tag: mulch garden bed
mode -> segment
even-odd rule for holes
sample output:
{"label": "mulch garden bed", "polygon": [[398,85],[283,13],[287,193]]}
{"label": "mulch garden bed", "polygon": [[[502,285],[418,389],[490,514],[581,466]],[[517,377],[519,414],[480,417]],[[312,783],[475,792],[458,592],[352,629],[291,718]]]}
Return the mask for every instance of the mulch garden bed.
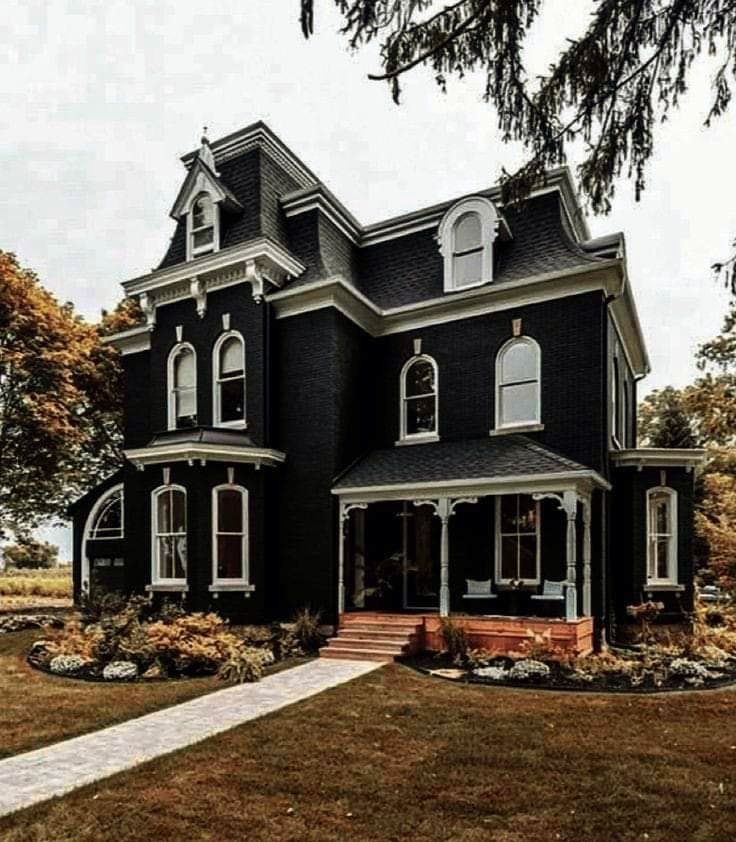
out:
{"label": "mulch garden bed", "polygon": [[[731,659],[727,665],[707,668],[708,676],[676,674],[663,669],[651,670],[643,669],[638,673],[611,672],[592,675],[566,668],[557,661],[531,662],[535,664],[544,664],[548,671],[544,674],[537,674],[532,670],[522,677],[516,678],[508,674],[514,667],[529,661],[499,656],[484,664],[480,674],[471,668],[458,667],[447,654],[424,653],[402,659],[403,664],[423,674],[457,683],[523,689],[583,692],[628,693],[644,694],[712,689],[721,689],[736,684],[736,659]],[[486,667],[496,674],[492,677],[481,673]]]}

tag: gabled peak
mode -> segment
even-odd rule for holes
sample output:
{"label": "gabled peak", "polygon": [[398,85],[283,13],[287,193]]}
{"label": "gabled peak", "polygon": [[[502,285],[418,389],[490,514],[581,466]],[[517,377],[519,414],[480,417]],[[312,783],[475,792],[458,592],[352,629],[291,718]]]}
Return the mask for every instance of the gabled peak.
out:
{"label": "gabled peak", "polygon": [[223,183],[214,170],[214,157],[206,137],[203,137],[202,146],[193,162],[181,187],[170,213],[172,217],[178,220],[189,212],[192,202],[199,194],[208,193],[212,202],[221,205],[230,210],[242,210],[242,205],[228,187]]}
{"label": "gabled peak", "polygon": [[205,125],[201,141],[201,145],[198,154],[198,160],[202,161],[217,177],[220,174],[216,172],[215,157],[206,134],[207,128]]}

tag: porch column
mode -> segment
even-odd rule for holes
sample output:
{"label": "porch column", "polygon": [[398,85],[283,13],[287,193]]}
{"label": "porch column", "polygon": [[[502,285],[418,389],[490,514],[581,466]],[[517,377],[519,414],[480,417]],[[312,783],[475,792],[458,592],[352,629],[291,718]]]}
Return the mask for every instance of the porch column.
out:
{"label": "porch column", "polygon": [[565,616],[567,620],[577,619],[577,595],[576,580],[577,546],[576,521],[578,496],[576,491],[564,491],[563,496],[563,508],[567,517],[566,556],[567,574],[566,572]]}
{"label": "porch column", "polygon": [[591,616],[592,612],[591,597],[591,496],[582,497],[583,540],[583,615],[587,617]]}
{"label": "porch column", "polygon": [[338,614],[344,613],[345,609],[344,557],[345,553],[345,540],[350,512],[354,509],[366,509],[368,504],[362,503],[347,504],[341,501],[339,505],[338,544]]}
{"label": "porch column", "polygon": [[440,616],[445,617],[449,615],[450,611],[449,566],[449,518],[454,514],[456,506],[462,503],[477,503],[478,498],[464,498],[452,499],[445,496],[436,500],[420,500],[414,501],[414,506],[431,505],[435,513],[441,520],[440,574]]}

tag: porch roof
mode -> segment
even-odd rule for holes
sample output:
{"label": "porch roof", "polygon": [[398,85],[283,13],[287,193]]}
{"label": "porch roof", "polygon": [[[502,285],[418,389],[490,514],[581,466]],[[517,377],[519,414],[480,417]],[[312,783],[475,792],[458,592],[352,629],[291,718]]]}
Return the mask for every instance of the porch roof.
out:
{"label": "porch roof", "polygon": [[519,433],[480,439],[436,442],[374,450],[348,469],[333,485],[332,493],[342,498],[358,500],[400,499],[428,495],[456,494],[475,495],[571,489],[611,488],[605,479],[595,471],[561,455]]}

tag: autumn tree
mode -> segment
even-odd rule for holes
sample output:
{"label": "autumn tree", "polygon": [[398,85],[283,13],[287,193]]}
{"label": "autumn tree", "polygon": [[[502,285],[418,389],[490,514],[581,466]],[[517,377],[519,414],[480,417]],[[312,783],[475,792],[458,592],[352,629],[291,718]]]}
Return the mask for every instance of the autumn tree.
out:
{"label": "autumn tree", "polygon": [[16,568],[31,569],[45,569],[54,567],[58,565],[58,546],[45,541],[41,541],[26,537],[20,539],[14,544],[6,545],[3,549],[4,560]]}
{"label": "autumn tree", "polygon": [[689,448],[696,447],[697,443],[682,393],[670,385],[663,389],[652,391],[640,405],[638,430],[641,444],[651,447],[666,448]]}
{"label": "autumn tree", "polygon": [[[529,156],[521,170],[504,176],[504,201],[518,200],[543,178],[546,170],[566,162],[573,143],[582,157],[578,170],[580,185],[595,212],[608,212],[616,179],[623,174],[632,179],[637,200],[645,187],[647,167],[655,149],[654,130],[683,100],[696,67],[709,57],[717,62],[711,98],[702,115],[706,125],[722,115],[730,104],[736,69],[736,4],[731,0],[602,0],[592,5],[586,26],[571,30],[564,49],[546,72],[540,75],[528,72],[525,53],[526,38],[550,3],[531,0],[333,0],[344,20],[342,31],[353,50],[377,42],[381,69],[368,78],[388,83],[395,102],[400,102],[402,79],[419,67],[429,68],[443,92],[449,78],[476,72],[483,78],[483,98],[494,107],[503,141],[521,141]],[[302,31],[307,38],[314,33],[316,0],[300,0]],[[736,289],[735,256],[714,265]]]}
{"label": "autumn tree", "polygon": [[48,518],[62,516],[69,502],[120,464],[121,380],[116,350],[101,342],[101,327],[89,323],[75,313],[71,304],[60,304],[31,271],[21,267],[13,254],[0,251],[0,536],[10,530],[23,534]]}

